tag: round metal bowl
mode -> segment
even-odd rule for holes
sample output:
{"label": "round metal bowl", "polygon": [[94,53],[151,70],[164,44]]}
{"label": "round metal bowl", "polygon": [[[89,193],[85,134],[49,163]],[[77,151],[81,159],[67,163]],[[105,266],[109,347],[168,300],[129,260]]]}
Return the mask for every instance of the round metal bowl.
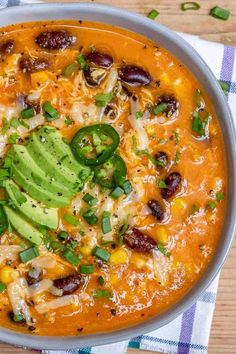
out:
{"label": "round metal bowl", "polygon": [[206,289],[218,273],[225,260],[234,236],[236,216],[236,185],[235,181],[236,165],[236,137],[233,119],[224,95],[217,81],[211,71],[195,50],[176,34],[163,26],[142,16],[116,8],[102,5],[83,3],[63,3],[57,4],[38,4],[8,8],[0,11],[0,26],[21,22],[44,20],[69,19],[84,20],[107,23],[127,29],[145,36],[167,49],[183,63],[193,74],[203,86],[212,101],[219,120],[224,139],[225,149],[225,157],[227,162],[228,190],[226,215],[222,232],[218,247],[212,260],[206,271],[201,278],[184,297],[165,312],[143,323],[127,328],[106,333],[63,337],[41,336],[22,334],[6,329],[0,329],[0,340],[16,345],[38,349],[50,349],[59,350],[101,345],[122,341],[159,328],[168,323],[193,304]]}

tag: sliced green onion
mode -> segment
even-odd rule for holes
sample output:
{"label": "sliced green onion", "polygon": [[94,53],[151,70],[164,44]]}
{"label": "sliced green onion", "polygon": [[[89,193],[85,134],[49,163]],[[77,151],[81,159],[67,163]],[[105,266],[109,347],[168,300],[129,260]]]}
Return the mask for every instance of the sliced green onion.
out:
{"label": "sliced green onion", "polygon": [[130,182],[131,181],[125,180],[122,185],[122,187],[124,191],[125,194],[127,195],[132,192],[132,186]]}
{"label": "sliced green onion", "polygon": [[4,164],[3,167],[6,168],[10,168],[12,165],[12,161],[10,157],[6,156],[4,160]]}
{"label": "sliced green onion", "polygon": [[8,141],[9,144],[15,144],[16,142],[20,137],[17,133],[14,133],[10,134]]}
{"label": "sliced green onion", "polygon": [[164,180],[160,179],[157,181],[157,183],[160,189],[161,188],[162,189],[167,188],[167,186]]}
{"label": "sliced green onion", "polygon": [[83,70],[84,70],[88,69],[88,65],[85,58],[82,54],[79,54],[76,58],[77,62],[80,64],[80,68]]}
{"label": "sliced green onion", "polygon": [[75,266],[77,266],[79,264],[80,260],[80,258],[76,255],[69,249],[68,249],[63,253],[63,257],[70,263]]}
{"label": "sliced green onion", "polygon": [[20,126],[20,123],[18,119],[14,118],[12,118],[12,120],[10,122],[10,126],[16,129]]}
{"label": "sliced green onion", "polygon": [[27,129],[31,128],[30,127],[23,119],[19,118],[19,122],[21,126],[25,127]]}
{"label": "sliced green onion", "polygon": [[92,226],[97,223],[98,219],[93,210],[94,209],[90,209],[86,211],[81,214],[86,222],[90,225]]}
{"label": "sliced green onion", "polygon": [[177,151],[176,152],[174,160],[174,163],[177,164],[179,163],[180,157],[180,153],[181,152]]}
{"label": "sliced green onion", "polygon": [[214,210],[216,207],[216,203],[213,201],[209,201],[207,204],[207,208],[210,208],[208,209]]}
{"label": "sliced green onion", "polygon": [[10,127],[10,124],[5,116],[4,118],[3,116],[2,121],[2,125],[1,134],[4,135],[5,135],[5,134]]}
{"label": "sliced green onion", "polygon": [[104,211],[102,215],[102,222],[101,220],[102,231],[104,234],[108,233],[112,231],[110,219],[111,213],[107,211]]}
{"label": "sliced green onion", "polygon": [[167,104],[165,103],[162,103],[158,104],[155,108],[154,106],[153,113],[154,115],[158,115],[158,114],[166,111],[167,109]]}
{"label": "sliced green onion", "polygon": [[137,111],[135,114],[135,118],[138,119],[142,117],[143,117],[143,115],[144,113],[140,111]]}
{"label": "sliced green onion", "polygon": [[150,11],[147,17],[152,20],[155,20],[156,18],[159,14],[160,13],[156,10],[154,9]]}
{"label": "sliced green onion", "polygon": [[59,118],[59,114],[58,112],[52,105],[49,101],[46,101],[42,106],[45,113],[45,117],[48,121],[52,121],[57,119]]}
{"label": "sliced green onion", "polygon": [[88,170],[84,170],[86,169],[82,170],[81,170],[79,174],[79,178],[82,179],[80,180],[84,182],[90,175],[90,171]]}
{"label": "sliced green onion", "polygon": [[64,121],[64,123],[68,126],[72,125],[73,123],[74,125],[74,120],[70,117],[68,115]]}
{"label": "sliced green onion", "polygon": [[219,83],[223,91],[226,96],[228,95],[230,86],[229,85],[227,82],[220,80],[218,80]]}
{"label": "sliced green onion", "polygon": [[98,258],[99,258],[104,261],[108,261],[110,257],[110,253],[106,250],[97,246],[93,249],[93,250],[92,254]]}
{"label": "sliced green onion", "polygon": [[57,236],[58,239],[62,241],[67,240],[69,238],[69,234],[65,231],[61,231]]}
{"label": "sliced green onion", "polygon": [[191,10],[198,10],[200,9],[200,5],[196,2],[185,2],[181,4],[181,9],[182,11]]}
{"label": "sliced green onion", "polygon": [[199,113],[196,111],[194,111],[192,115],[192,130],[198,134],[198,135],[202,137],[206,135],[206,128],[209,121],[209,114],[203,121],[200,117]]}
{"label": "sliced green onion", "polygon": [[19,314],[14,314],[13,317],[14,322],[20,322],[24,320],[24,319],[23,315]]}
{"label": "sliced green onion", "polygon": [[83,197],[82,199],[88,204],[91,206],[97,205],[96,204],[98,201],[99,200],[93,197],[93,196],[88,193],[86,193]]}
{"label": "sliced green onion", "polygon": [[156,166],[164,166],[162,162],[155,159],[150,153],[147,149],[141,150],[136,149],[135,153],[137,154],[135,155],[145,155],[149,160],[150,161]]}
{"label": "sliced green onion", "polygon": [[171,253],[168,251],[166,247],[163,247],[165,246],[161,243],[157,245],[158,250],[167,257],[170,257]]}
{"label": "sliced green onion", "polygon": [[84,265],[80,265],[79,268],[80,273],[84,274],[88,274],[86,275],[94,273],[94,265],[92,264],[82,264]]}
{"label": "sliced green onion", "polygon": [[26,263],[31,260],[39,256],[39,254],[38,247],[37,249],[34,245],[33,247],[31,247],[19,253],[19,256],[22,262],[25,263]]}
{"label": "sliced green onion", "polygon": [[177,131],[176,130],[174,131],[173,132],[175,139],[175,145],[178,145],[179,141],[179,135]]}
{"label": "sliced green onion", "polygon": [[34,112],[33,108],[27,108],[23,110],[22,110],[20,114],[23,119],[29,119],[33,117],[35,115]]}
{"label": "sliced green onion", "polygon": [[217,192],[216,195],[216,200],[219,202],[223,200],[224,198],[224,193],[222,192]]}
{"label": "sliced green onion", "polygon": [[94,98],[96,106],[101,107],[106,107],[107,105],[112,99],[114,95],[114,93],[112,92],[108,93],[103,93],[95,95]]}
{"label": "sliced green onion", "polygon": [[74,215],[66,213],[67,214],[64,214],[63,218],[66,222],[70,224],[70,225],[77,226],[79,225],[79,221]]}
{"label": "sliced green onion", "polygon": [[118,187],[115,188],[109,195],[111,198],[116,199],[123,195],[124,194],[124,190],[118,186]]}
{"label": "sliced green onion", "polygon": [[63,72],[63,76],[67,77],[67,78],[71,76],[72,76],[72,75],[76,70],[78,67],[78,63],[70,63],[72,64],[68,64],[64,69]]}
{"label": "sliced green onion", "polygon": [[101,276],[100,275],[97,279],[99,285],[102,286],[104,285],[105,281],[103,277]]}
{"label": "sliced green onion", "polygon": [[0,282],[0,293],[1,293],[6,289],[6,285],[4,283]]}
{"label": "sliced green onion", "polygon": [[119,231],[118,236],[119,243],[122,243],[123,241],[123,236],[126,232],[127,231],[129,226],[128,221],[128,217],[127,220],[121,227]]}
{"label": "sliced green onion", "polygon": [[94,291],[93,296],[95,298],[112,298],[112,293],[110,291],[103,289],[98,289]]}
{"label": "sliced green onion", "polygon": [[228,20],[228,19],[230,15],[230,11],[227,10],[223,8],[221,8],[217,6],[216,6],[210,10],[210,14],[211,16],[216,18],[219,19],[224,20]]}
{"label": "sliced green onion", "polygon": [[52,240],[54,241],[51,241],[50,246],[53,251],[63,251],[65,249],[64,244],[63,246],[60,242],[56,241]]}
{"label": "sliced green onion", "polygon": [[8,178],[10,175],[9,176],[9,171],[6,169],[2,169],[4,168],[0,169],[0,180],[4,180]]}

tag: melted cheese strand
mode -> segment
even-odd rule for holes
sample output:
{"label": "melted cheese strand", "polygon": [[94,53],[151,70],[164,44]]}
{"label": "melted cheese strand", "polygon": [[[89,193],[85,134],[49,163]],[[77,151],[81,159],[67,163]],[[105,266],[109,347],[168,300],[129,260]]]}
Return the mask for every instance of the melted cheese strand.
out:
{"label": "melted cheese strand", "polygon": [[[107,94],[113,91],[114,88],[118,78],[118,74],[117,70],[113,69],[112,69],[109,74],[107,83],[105,89],[103,93],[106,94]],[[98,112],[97,117],[99,121],[101,121],[103,117],[104,113],[106,107],[102,107],[98,109]]]}
{"label": "melted cheese strand", "polygon": [[131,110],[131,114],[128,118],[131,125],[138,135],[138,140],[140,144],[140,148],[143,150],[148,148],[148,137],[146,132],[142,124],[142,122],[140,119],[136,119],[135,114],[138,110],[138,100],[134,100],[132,97],[130,100]]}

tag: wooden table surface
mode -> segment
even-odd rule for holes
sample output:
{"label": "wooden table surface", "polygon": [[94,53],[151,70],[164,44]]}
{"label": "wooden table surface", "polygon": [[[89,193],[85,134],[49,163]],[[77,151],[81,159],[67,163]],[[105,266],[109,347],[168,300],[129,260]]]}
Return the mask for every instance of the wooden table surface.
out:
{"label": "wooden table surface", "polygon": [[[147,14],[150,10],[154,9],[158,10],[160,14],[156,21],[167,26],[173,30],[196,34],[205,39],[229,44],[236,45],[236,0],[202,0],[197,2],[201,5],[201,9],[197,11],[189,11],[183,12],[179,9],[182,1],[174,0],[105,0],[97,1],[93,1],[108,4],[110,4],[143,14]],[[236,354],[236,239],[221,274],[216,306],[212,326],[209,345],[209,354]],[[226,8],[231,11],[231,18],[227,21],[222,21],[214,19],[208,15],[210,9],[216,5]],[[18,349],[3,343],[0,347],[0,354],[28,354],[33,353],[28,350]],[[129,349],[129,354],[143,354],[148,352],[139,350],[133,350]]]}

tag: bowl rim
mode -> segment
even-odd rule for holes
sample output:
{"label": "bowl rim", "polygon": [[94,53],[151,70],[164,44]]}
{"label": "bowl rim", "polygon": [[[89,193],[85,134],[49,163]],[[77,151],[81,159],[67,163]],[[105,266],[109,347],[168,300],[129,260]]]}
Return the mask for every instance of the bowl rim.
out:
{"label": "bowl rim", "polygon": [[227,180],[229,193],[227,193],[227,205],[225,219],[221,238],[217,249],[213,258],[205,272],[184,297],[165,312],[137,325],[110,332],[73,336],[41,336],[19,333],[8,329],[0,328],[0,340],[14,345],[37,349],[60,350],[80,348],[108,344],[126,340],[160,328],[173,320],[196,302],[199,297],[207,288],[219,272],[224,263],[234,237],[236,226],[236,196],[236,188],[234,184],[236,173],[236,138],[235,128],[232,115],[224,94],[214,75],[199,54],[181,37],[166,27],[135,13],[116,7],[101,4],[81,3],[49,3],[45,4],[32,4],[5,8],[0,10],[0,27],[10,24],[10,18],[15,23],[57,19],[69,19],[66,14],[71,14],[74,20],[77,13],[80,20],[95,18],[90,21],[108,23],[144,35],[167,49],[186,66],[204,87],[211,99],[217,114],[224,140],[227,165]]}

